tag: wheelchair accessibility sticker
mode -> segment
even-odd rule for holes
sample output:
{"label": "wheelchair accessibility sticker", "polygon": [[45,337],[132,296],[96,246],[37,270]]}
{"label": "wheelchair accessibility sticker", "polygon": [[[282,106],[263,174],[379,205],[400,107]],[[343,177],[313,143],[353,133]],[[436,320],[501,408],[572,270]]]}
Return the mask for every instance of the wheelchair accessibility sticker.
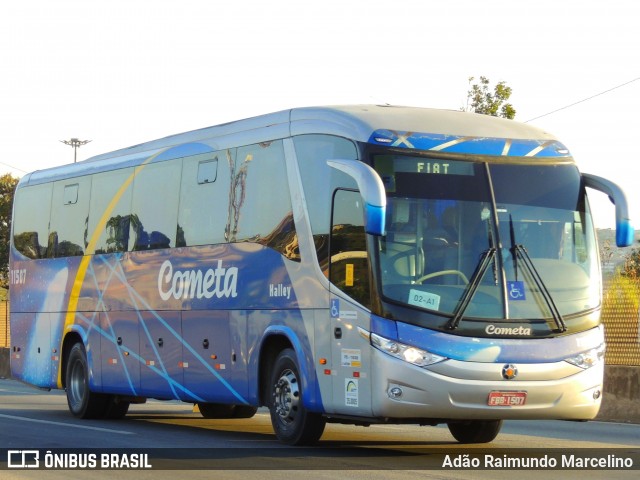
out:
{"label": "wheelchair accessibility sticker", "polygon": [[331,318],[338,318],[340,315],[340,307],[339,300],[334,298],[335,299],[331,299],[331,304],[330,308],[331,312]]}
{"label": "wheelchair accessibility sticker", "polygon": [[507,286],[509,298],[511,300],[517,301],[521,301],[526,300],[524,282],[522,281],[508,281]]}
{"label": "wheelchair accessibility sticker", "polygon": [[331,318],[336,319],[341,319],[347,321],[356,321],[358,317],[357,311],[353,310],[341,310],[341,305],[339,299],[333,298],[335,299],[331,299],[330,310]]}

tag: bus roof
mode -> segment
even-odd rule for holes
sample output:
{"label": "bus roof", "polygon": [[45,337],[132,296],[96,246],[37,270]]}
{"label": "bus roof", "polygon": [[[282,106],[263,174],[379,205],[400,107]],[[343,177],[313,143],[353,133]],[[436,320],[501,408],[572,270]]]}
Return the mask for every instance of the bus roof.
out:
{"label": "bus roof", "polygon": [[339,106],[295,108],[169,136],[100,155],[76,163],[34,172],[23,177],[19,183],[23,186],[74,177],[102,171],[138,165],[151,156],[169,148],[206,141],[213,149],[222,149],[304,134],[332,134],[363,142],[372,142],[375,132],[410,132],[439,136],[445,138],[507,139],[542,142],[557,142],[555,137],[538,128],[511,120],[466,112],[412,107],[369,105]]}
{"label": "bus roof", "polygon": [[368,141],[373,131],[384,129],[399,131],[470,137],[489,138],[541,140],[556,140],[555,137],[538,128],[512,120],[460,111],[412,107],[369,105],[357,105],[355,106],[318,107],[299,108],[291,110],[292,135],[310,132],[306,131],[296,131],[296,126],[302,130],[308,130],[307,124],[313,130],[319,130],[325,123],[340,126],[349,134],[345,136],[361,141]]}

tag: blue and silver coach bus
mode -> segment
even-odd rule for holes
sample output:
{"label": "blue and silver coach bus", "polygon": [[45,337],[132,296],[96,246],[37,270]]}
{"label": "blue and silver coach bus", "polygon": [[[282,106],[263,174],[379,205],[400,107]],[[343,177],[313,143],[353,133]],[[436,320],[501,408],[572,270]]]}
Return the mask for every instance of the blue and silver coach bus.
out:
{"label": "blue and silver coach bus", "polygon": [[593,419],[602,399],[604,336],[600,321],[601,281],[596,240],[585,187],[606,192],[616,204],[618,245],[629,245],[632,235],[624,193],[608,180],[579,172],[567,148],[546,132],[514,121],[460,112],[381,106],[294,109],[164,138],[69,165],[31,173],[21,179],[15,194],[10,268],[12,375],[37,387],[65,389],[71,413],[80,418],[117,418],[125,415],[130,404],[153,398],[194,402],[206,418],[246,418],[267,405],[277,438],[288,444],[308,444],[319,440],[327,422],[445,424],[459,442],[489,442],[496,437],[504,419]]}

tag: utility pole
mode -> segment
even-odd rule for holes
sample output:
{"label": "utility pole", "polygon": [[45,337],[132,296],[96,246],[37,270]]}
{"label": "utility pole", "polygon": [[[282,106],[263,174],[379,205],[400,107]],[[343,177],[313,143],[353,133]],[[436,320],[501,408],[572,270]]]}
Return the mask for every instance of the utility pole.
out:
{"label": "utility pole", "polygon": [[74,148],[74,163],[76,163],[77,159],[77,149],[80,147],[92,141],[90,140],[80,140],[77,138],[72,138],[69,140],[61,140],[61,142]]}

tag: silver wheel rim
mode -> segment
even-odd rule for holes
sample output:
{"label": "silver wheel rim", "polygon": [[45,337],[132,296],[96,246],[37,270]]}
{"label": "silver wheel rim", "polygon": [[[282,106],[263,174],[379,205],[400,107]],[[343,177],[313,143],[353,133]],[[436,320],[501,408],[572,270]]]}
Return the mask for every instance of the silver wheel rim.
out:
{"label": "silver wheel rim", "polygon": [[286,424],[290,424],[294,422],[298,411],[300,397],[299,384],[296,376],[292,370],[286,369],[281,375],[274,387],[273,397],[275,410],[282,422]]}
{"label": "silver wheel rim", "polygon": [[69,397],[71,406],[74,410],[78,410],[82,404],[85,392],[85,380],[84,369],[81,363],[76,361],[73,365],[68,383]]}

